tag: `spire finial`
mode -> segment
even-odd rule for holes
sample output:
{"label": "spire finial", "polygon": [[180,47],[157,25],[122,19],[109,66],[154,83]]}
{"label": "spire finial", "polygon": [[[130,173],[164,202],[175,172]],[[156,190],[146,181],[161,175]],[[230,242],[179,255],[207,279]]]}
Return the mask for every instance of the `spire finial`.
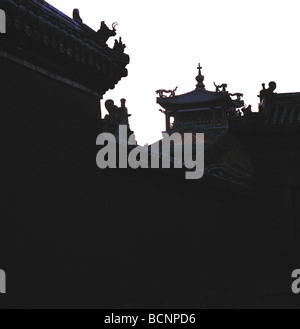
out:
{"label": "spire finial", "polygon": [[200,62],[198,65],[199,75],[201,75],[201,70],[202,68]]}
{"label": "spire finial", "polygon": [[201,70],[202,68],[200,63],[199,63],[197,68],[199,72],[197,78],[196,76],[196,81],[198,82],[196,86],[197,89],[205,89],[205,86],[203,82],[204,82],[204,76],[202,76]]}

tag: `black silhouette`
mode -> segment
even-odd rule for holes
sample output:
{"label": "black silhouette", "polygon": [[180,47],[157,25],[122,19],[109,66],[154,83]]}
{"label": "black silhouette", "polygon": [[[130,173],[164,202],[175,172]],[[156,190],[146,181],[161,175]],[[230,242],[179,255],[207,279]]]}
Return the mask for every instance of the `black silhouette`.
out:
{"label": "black silhouette", "polygon": [[[158,93],[157,101],[165,116],[167,133],[189,134],[186,143],[194,150],[204,134],[205,174],[201,181],[185,181],[186,168],[154,169],[135,169],[116,168],[99,169],[96,158],[101,148],[96,142],[98,136],[107,131],[117,136],[119,124],[129,125],[125,98],[118,107],[111,99],[105,103],[109,115],[104,118],[100,100],[126,76],[129,59],[121,39],[113,49],[104,43],[116,34],[115,25],[111,31],[105,24],[98,33],[81,22],[79,11],[74,11],[74,21],[44,1],[0,0],[8,15],[7,33],[0,43],[1,136],[0,205],[0,269],[6,270],[9,294],[0,297],[0,308],[91,308],[116,309],[127,307],[143,309],[252,308],[299,308],[299,296],[291,294],[291,272],[300,266],[300,151],[300,93],[275,93],[276,84],[264,85],[260,95],[260,112],[245,106],[240,93],[230,95],[224,85],[210,91],[205,88],[201,65],[198,66],[197,87],[190,92],[180,95],[171,90]],[[141,98],[140,116],[146,120],[142,125],[154,130],[158,129],[143,111],[146,106]],[[158,148],[159,165],[167,156]],[[116,145],[126,153],[132,150],[126,144]],[[188,66],[184,59],[177,65]],[[136,81],[138,87],[144,81]]]}
{"label": "black silhouette", "polygon": [[73,20],[74,20],[78,23],[82,24],[83,22],[83,21],[80,16],[80,13],[78,9],[74,9],[73,14]]}
{"label": "black silhouette", "polygon": [[115,40],[114,49],[115,50],[119,52],[124,53],[125,49],[126,49],[126,45],[124,43],[123,45],[122,39],[120,36],[119,41],[117,40]]}
{"label": "black silhouette", "polygon": [[[238,98],[235,100],[239,101],[243,100],[241,98],[245,95],[241,93],[236,93],[232,94],[230,93],[229,95],[234,97],[235,96]],[[227,85],[225,85],[226,87],[224,88],[227,88]]]}
{"label": "black silhouette", "polygon": [[201,72],[202,68],[199,62],[197,69],[198,69],[198,74],[196,78],[197,83],[196,88],[199,89],[205,89],[204,80],[205,77],[203,76]]}
{"label": "black silhouette", "polygon": [[174,97],[176,96],[176,92],[178,88],[177,86],[174,90],[169,90],[161,89],[156,91],[156,95],[157,93],[161,99],[162,98],[167,97],[163,94],[170,94],[169,97]]}
{"label": "black silhouette", "polygon": [[129,122],[128,118],[132,115],[128,114],[128,110],[126,107],[126,99],[122,99],[121,102],[121,107],[118,107],[115,105],[113,100],[108,100],[105,102],[105,106],[109,114],[105,116],[104,121],[103,119],[104,129],[107,133],[108,132],[115,134],[118,129],[120,125],[127,125],[129,130],[130,130],[129,126]]}
{"label": "black silhouette", "polygon": [[273,81],[269,83],[269,88],[267,89],[266,90],[265,83],[262,84],[263,89],[261,91],[259,96],[257,97],[260,97],[260,104],[259,109],[261,112],[264,111],[267,105],[267,104],[274,93],[277,87],[276,83]]}
{"label": "black silhouette", "polygon": [[242,108],[242,112],[243,112],[245,116],[250,114],[253,113],[252,110],[252,106],[250,105],[247,107]]}
{"label": "black silhouette", "polygon": [[98,34],[98,38],[103,42],[106,43],[110,37],[112,37],[116,36],[116,26],[118,25],[117,23],[113,23],[112,25],[112,29],[109,29],[107,25],[106,25],[104,21],[102,21],[101,24],[101,26],[97,33]]}
{"label": "black silhouette", "polygon": [[226,84],[216,85],[216,83],[214,83],[214,84],[216,88],[216,92],[225,92],[223,93],[227,92],[227,89],[228,85]]}
{"label": "black silhouette", "polygon": [[[198,76],[195,78],[198,83],[194,91],[174,97],[176,89],[174,91],[161,89],[156,91],[159,96],[157,102],[166,110],[161,112],[166,115],[166,132],[169,133],[190,131],[199,132],[204,132],[211,137],[206,139],[212,141],[220,136],[228,126],[227,116],[240,116],[241,112],[237,110],[245,105],[242,99],[243,95],[242,93],[229,94],[226,90],[227,85],[225,83],[217,88],[223,88],[223,93],[220,89],[218,93],[206,90],[204,83],[204,77],[201,72],[202,67],[199,63],[198,70]],[[166,97],[164,93],[170,93],[170,97]],[[230,96],[237,97],[233,100]],[[171,120],[175,120],[171,125]]]}
{"label": "black silhouette", "polygon": [[266,90],[265,83],[262,84],[263,89],[262,90],[260,93],[260,96],[259,96],[262,101],[265,96],[269,96],[273,94],[277,87],[277,84],[273,81],[269,83],[269,88],[267,89]]}

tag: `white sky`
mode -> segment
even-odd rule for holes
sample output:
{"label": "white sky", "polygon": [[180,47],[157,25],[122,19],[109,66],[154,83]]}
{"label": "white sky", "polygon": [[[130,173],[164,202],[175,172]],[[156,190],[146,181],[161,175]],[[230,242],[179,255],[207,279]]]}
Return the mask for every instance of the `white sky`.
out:
{"label": "white sky", "polygon": [[[229,92],[243,92],[245,102],[257,109],[259,91],[263,82],[268,83],[272,80],[277,81],[277,92],[289,92],[300,91],[299,81],[300,77],[300,0],[294,0],[150,0],[48,0],[49,3],[71,17],[74,8],[78,8],[84,23],[97,31],[100,27],[100,23],[103,19],[109,27],[114,21],[119,23],[117,37],[121,36],[127,46],[126,51],[131,57],[131,62],[128,67],[129,76],[121,81],[114,90],[107,93],[102,102],[102,116],[106,113],[104,102],[108,99],[113,99],[118,107],[120,98],[126,98],[129,111],[132,115],[131,127],[135,132],[139,144],[153,143],[162,137],[161,133],[165,127],[164,115],[158,111],[160,107],[156,103],[156,89],[173,89],[178,85],[177,95],[195,90],[198,61],[203,68],[202,73],[205,77],[205,85],[208,90],[215,90],[213,82],[218,84],[227,83]],[[114,42],[113,37],[108,44],[112,46]]]}

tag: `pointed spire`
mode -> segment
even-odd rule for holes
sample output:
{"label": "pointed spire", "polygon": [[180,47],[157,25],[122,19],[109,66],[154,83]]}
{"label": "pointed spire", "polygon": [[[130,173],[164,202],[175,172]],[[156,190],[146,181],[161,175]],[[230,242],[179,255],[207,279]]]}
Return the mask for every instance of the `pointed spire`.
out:
{"label": "pointed spire", "polygon": [[196,89],[205,89],[205,86],[203,82],[204,82],[204,76],[202,76],[201,70],[202,68],[200,64],[200,62],[197,68],[199,71],[197,78],[196,76],[196,81],[198,82],[196,86]]}

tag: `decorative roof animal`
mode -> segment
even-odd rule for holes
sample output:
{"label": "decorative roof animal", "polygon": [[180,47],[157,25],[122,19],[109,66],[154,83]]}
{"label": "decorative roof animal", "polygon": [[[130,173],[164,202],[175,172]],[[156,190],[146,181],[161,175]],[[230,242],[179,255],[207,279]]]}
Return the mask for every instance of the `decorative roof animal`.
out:
{"label": "decorative roof animal", "polygon": [[160,98],[164,98],[167,96],[163,95],[166,93],[167,95],[169,92],[170,96],[168,97],[174,97],[176,96],[176,92],[178,88],[178,86],[173,90],[169,90],[161,89],[156,91],[156,94],[158,94]]}
{"label": "decorative roof animal", "polygon": [[216,88],[216,92],[227,92],[227,90],[226,90],[228,86],[227,84],[217,85],[216,85],[215,81],[214,84]]}
{"label": "decorative roof animal", "polygon": [[101,23],[101,26],[97,33],[100,40],[104,43],[105,43],[110,39],[108,38],[116,36],[116,26],[118,25],[117,23],[113,23],[112,25],[112,29],[109,29],[105,22],[103,20]]}

